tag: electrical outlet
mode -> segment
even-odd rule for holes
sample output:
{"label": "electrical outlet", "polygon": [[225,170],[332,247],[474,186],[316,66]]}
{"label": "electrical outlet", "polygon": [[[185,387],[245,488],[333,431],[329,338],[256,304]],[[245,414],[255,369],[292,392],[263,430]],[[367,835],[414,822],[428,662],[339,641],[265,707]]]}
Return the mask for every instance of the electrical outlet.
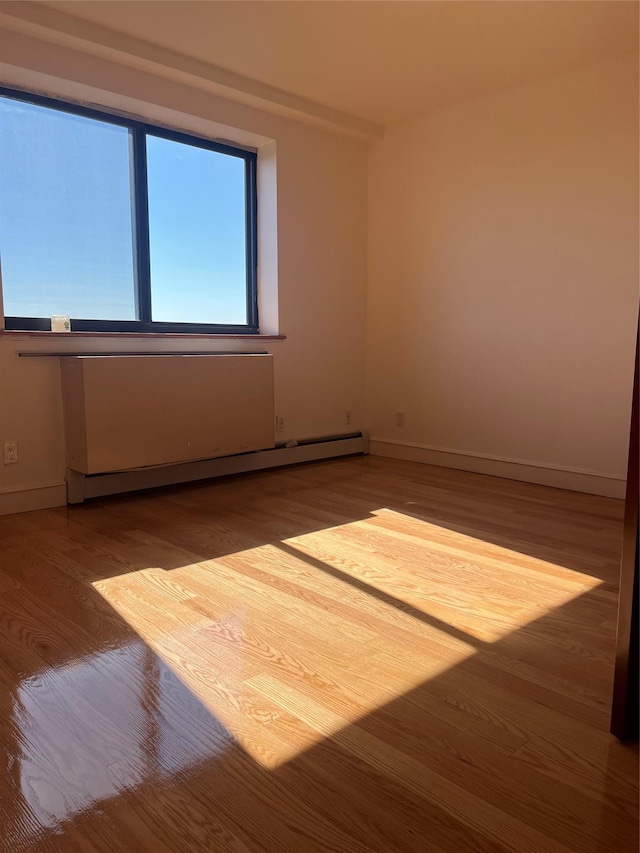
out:
{"label": "electrical outlet", "polygon": [[406,412],[398,411],[396,414],[396,427],[404,427],[406,422]]}
{"label": "electrical outlet", "polygon": [[18,446],[16,441],[8,441],[4,443],[4,465],[12,464],[16,464],[18,461]]}
{"label": "electrical outlet", "polygon": [[352,424],[352,412],[348,409],[345,413],[345,426],[346,424],[348,426]]}
{"label": "electrical outlet", "polygon": [[276,416],[276,431],[279,432],[284,432],[285,428],[285,420],[283,416]]}

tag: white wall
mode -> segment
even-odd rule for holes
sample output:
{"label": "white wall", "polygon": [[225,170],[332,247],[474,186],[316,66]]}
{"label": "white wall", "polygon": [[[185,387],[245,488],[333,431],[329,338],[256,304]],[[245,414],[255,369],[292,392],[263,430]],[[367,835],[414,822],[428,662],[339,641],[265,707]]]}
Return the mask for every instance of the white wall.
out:
{"label": "white wall", "polygon": [[[370,162],[368,333],[368,419],[375,452],[481,470],[614,494],[622,494],[627,449],[638,296],[638,56],[594,65],[388,128],[384,139],[373,147]],[[529,462],[529,469],[478,462],[477,456]],[[602,478],[553,476],[544,469],[594,472]],[[395,412],[406,411],[406,427],[396,426]],[[458,451],[460,455],[433,452],[427,448]]]}
{"label": "white wall", "polygon": [[[57,46],[44,44],[19,34],[3,33],[3,58],[6,63],[3,82],[15,85],[25,80],[62,95],[77,93],[92,101],[112,105],[118,103],[133,111],[136,98],[151,119],[169,109],[181,112],[184,129],[202,129],[209,120],[241,131],[264,144],[265,161],[272,166],[274,145],[277,159],[277,194],[268,199],[271,211],[277,206],[278,227],[277,244],[260,254],[263,261],[270,253],[273,268],[277,264],[277,283],[268,283],[272,292],[277,288],[277,312],[270,305],[268,331],[277,323],[287,340],[266,345],[257,342],[253,349],[267,349],[275,354],[276,412],[285,417],[286,431],[276,438],[308,437],[345,431],[345,411],[353,412],[353,430],[364,427],[367,149],[364,142],[225,100],[202,91]],[[16,353],[25,350],[70,349],[69,340],[0,337],[0,439],[19,441],[19,464],[0,467],[0,512],[63,500],[64,458],[63,423],[58,359],[20,359]],[[209,339],[161,341],[83,339],[70,345],[75,349],[249,349],[247,344],[213,342]],[[265,188],[274,176],[273,172],[263,175]]]}

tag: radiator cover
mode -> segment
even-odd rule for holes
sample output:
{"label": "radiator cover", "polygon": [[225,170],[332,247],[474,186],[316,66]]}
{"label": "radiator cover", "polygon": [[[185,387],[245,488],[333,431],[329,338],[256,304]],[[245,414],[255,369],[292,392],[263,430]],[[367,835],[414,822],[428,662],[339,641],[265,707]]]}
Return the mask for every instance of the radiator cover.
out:
{"label": "radiator cover", "polygon": [[158,356],[74,356],[61,359],[67,462],[68,469],[85,474],[105,473],[208,459],[274,447],[273,356],[269,354],[222,354],[218,355]]}

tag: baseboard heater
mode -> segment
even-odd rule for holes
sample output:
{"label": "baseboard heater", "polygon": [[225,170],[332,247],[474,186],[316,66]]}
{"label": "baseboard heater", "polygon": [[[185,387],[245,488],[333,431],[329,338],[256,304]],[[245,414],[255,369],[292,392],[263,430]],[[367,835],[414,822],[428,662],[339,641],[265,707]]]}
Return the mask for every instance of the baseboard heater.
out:
{"label": "baseboard heater", "polygon": [[68,503],[77,503],[96,497],[241,473],[341,455],[367,452],[367,442],[361,433],[334,436],[277,447],[274,438],[274,378],[273,355],[266,353],[222,353],[178,355],[91,355],[63,356],[61,368],[65,429]]}
{"label": "baseboard heater", "polygon": [[180,464],[101,474],[86,474],[67,469],[67,496],[69,504],[77,504],[93,498],[245,473],[338,457],[368,453],[369,436],[361,431],[348,434],[329,436],[299,441],[295,446],[286,446]]}

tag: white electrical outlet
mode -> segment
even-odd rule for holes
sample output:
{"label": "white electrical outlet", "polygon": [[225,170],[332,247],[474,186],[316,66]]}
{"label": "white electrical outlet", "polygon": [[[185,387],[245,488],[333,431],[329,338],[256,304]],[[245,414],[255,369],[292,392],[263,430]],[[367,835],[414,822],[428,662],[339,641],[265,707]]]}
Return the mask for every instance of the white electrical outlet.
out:
{"label": "white electrical outlet", "polygon": [[406,412],[398,411],[396,414],[396,427],[404,427],[406,422]]}
{"label": "white electrical outlet", "polygon": [[12,464],[16,464],[18,461],[18,445],[16,441],[8,441],[4,443],[4,465]]}
{"label": "white electrical outlet", "polygon": [[346,424],[348,426],[352,424],[352,412],[348,409],[345,413],[345,426]]}
{"label": "white electrical outlet", "polygon": [[276,416],[276,431],[279,432],[284,432],[285,428],[285,420],[283,416]]}

